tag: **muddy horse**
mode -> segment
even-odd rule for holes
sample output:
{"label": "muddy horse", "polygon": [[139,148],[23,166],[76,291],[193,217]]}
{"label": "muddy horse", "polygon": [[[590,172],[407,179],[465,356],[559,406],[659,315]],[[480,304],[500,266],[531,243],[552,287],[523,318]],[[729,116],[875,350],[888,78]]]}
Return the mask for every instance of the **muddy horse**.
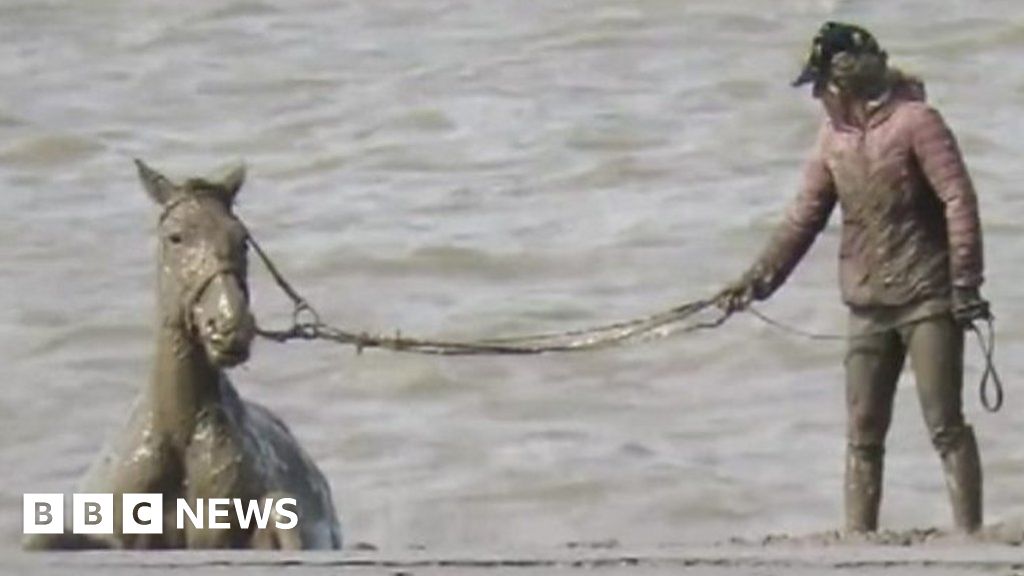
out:
{"label": "muddy horse", "polygon": [[[233,213],[233,202],[244,180],[244,166],[218,179],[192,178],[178,185],[137,159],[138,172],[147,193],[159,206],[158,313],[155,356],[151,378],[136,400],[125,428],[111,441],[87,473],[77,492],[115,494],[114,535],[61,535],[33,536],[24,544],[31,549],[78,548],[280,548],[291,549],[340,548],[341,533],[327,480],[284,423],[267,408],[242,399],[223,370],[247,361],[256,329],[247,291],[247,231]],[[199,499],[222,498],[263,501],[295,498],[298,523],[292,530],[277,529],[277,519],[287,525],[290,519],[272,516],[266,528],[242,527],[234,514],[230,514],[231,529],[196,528],[186,519],[184,529],[176,529],[176,499],[184,498],[194,510]],[[121,527],[121,495],[127,493],[162,493],[164,533],[156,535],[123,534]]]}

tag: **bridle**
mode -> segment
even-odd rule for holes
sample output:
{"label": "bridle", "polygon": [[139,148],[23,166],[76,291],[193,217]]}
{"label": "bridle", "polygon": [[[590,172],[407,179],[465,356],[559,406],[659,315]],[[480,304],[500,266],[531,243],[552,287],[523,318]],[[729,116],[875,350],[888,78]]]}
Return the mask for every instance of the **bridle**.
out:
{"label": "bridle", "polygon": [[[222,262],[203,275],[187,293],[184,299],[184,326],[190,333],[198,335],[194,321],[192,311],[210,285],[218,278],[225,276],[232,276],[244,294],[248,303],[249,297],[249,290],[244,271],[232,262]],[[188,195],[184,195],[170,201],[163,205],[163,210],[158,219],[158,227],[162,225],[169,215],[179,206],[188,202],[196,201],[195,197]],[[232,215],[233,219],[241,225],[246,235],[243,242],[249,243],[249,236],[248,231],[238,218]]]}

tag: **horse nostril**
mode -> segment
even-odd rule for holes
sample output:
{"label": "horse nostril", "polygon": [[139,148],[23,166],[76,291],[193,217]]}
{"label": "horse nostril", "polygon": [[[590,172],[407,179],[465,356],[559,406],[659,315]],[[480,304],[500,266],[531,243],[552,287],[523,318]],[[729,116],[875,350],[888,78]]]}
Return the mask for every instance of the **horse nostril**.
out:
{"label": "horse nostril", "polygon": [[203,323],[204,332],[211,341],[222,343],[235,337],[240,328],[240,323],[232,318],[208,318]]}

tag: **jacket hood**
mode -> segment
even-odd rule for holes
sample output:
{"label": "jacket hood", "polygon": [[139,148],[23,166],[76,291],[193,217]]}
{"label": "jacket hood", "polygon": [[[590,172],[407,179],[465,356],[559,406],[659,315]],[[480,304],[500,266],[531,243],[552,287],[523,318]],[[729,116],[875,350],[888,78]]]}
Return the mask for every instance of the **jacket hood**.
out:
{"label": "jacket hood", "polygon": [[915,76],[907,74],[897,69],[891,69],[888,74],[887,81],[892,99],[907,101],[917,101],[922,102],[927,100],[924,82],[919,78]]}
{"label": "jacket hood", "polygon": [[[887,120],[900,105],[909,102],[925,102],[927,97],[924,83],[920,78],[903,72],[895,68],[890,68],[885,79],[887,88],[879,100],[869,104],[872,108],[868,120],[868,129]],[[827,94],[822,96],[822,101],[832,123],[838,129],[859,129],[846,119],[836,97]]]}

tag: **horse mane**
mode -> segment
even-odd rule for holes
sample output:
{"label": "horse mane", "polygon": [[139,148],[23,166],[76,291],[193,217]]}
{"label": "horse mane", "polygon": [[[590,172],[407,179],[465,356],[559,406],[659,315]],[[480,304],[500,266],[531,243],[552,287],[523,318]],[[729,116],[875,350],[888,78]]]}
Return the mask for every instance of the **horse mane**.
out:
{"label": "horse mane", "polygon": [[183,186],[184,191],[189,195],[196,198],[211,198],[226,204],[229,208],[233,203],[233,197],[228,188],[222,184],[202,178],[191,178],[186,180]]}

